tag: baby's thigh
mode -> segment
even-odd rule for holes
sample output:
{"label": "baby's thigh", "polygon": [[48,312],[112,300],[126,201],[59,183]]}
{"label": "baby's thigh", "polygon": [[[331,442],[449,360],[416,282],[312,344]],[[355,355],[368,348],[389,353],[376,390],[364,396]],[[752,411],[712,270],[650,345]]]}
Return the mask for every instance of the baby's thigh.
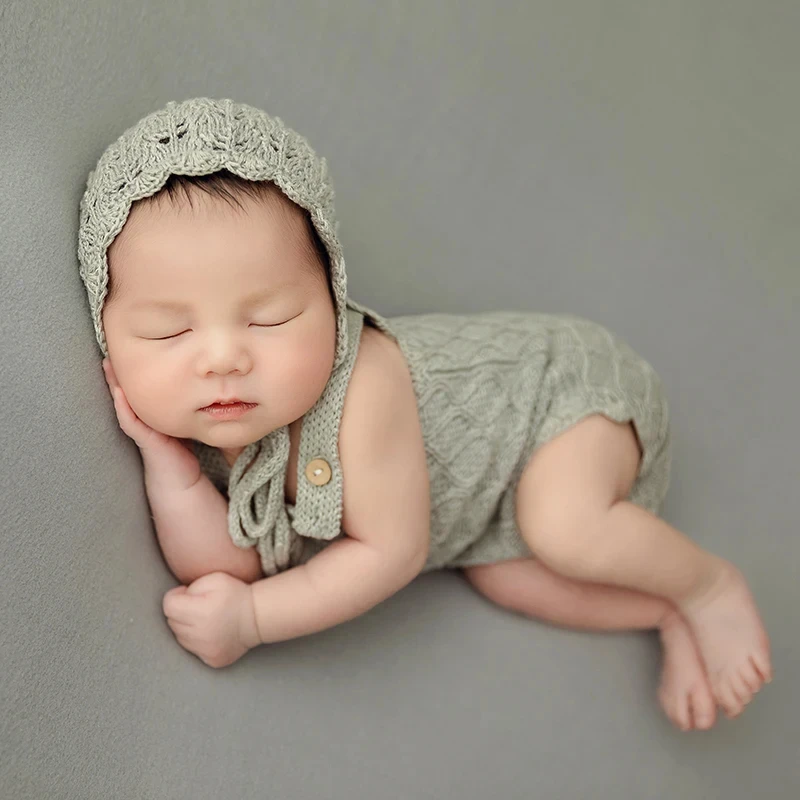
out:
{"label": "baby's thigh", "polygon": [[643,454],[633,424],[617,422],[599,413],[588,416],[536,449],[530,458],[516,487],[516,515],[521,532],[529,545],[533,546],[532,538],[573,528],[584,520],[595,518],[598,512],[606,510],[619,500],[627,498],[636,479]]}

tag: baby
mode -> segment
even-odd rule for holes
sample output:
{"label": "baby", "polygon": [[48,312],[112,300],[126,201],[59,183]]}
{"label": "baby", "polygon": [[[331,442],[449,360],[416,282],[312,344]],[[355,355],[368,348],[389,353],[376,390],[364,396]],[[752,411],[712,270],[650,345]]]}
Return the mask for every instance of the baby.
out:
{"label": "baby", "polygon": [[194,98],[154,112],[126,131],[100,158],[81,201],[79,259],[105,372],[121,428],[139,447],[156,534],[166,561],[182,585],[166,593],[162,608],[179,643],[213,668],[229,665],[253,647],[313,633],[355,618],[430,569],[459,569],[479,592],[507,609],[559,625],[601,630],[658,629],[665,654],[659,699],[668,717],[682,730],[711,728],[718,708],[735,718],[772,676],[769,640],[743,575],[728,561],[705,551],[658,516],[668,485],[671,451],[667,403],[654,369],[616,335],[595,323],[570,315],[506,312],[465,315],[429,314],[386,319],[348,297],[326,162],[278,118],[229,99]]}

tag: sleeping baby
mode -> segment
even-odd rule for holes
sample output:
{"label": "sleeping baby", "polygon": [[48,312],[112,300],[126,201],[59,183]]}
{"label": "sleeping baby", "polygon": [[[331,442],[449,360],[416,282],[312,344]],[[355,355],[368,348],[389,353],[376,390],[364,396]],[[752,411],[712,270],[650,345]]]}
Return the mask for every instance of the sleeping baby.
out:
{"label": "sleeping baby", "polygon": [[462,315],[434,313],[387,318],[349,298],[327,163],[281,119],[231,99],[194,98],[154,111],[110,144],[90,174],[80,206],[79,261],[105,374],[121,429],[140,449],[149,506],[163,557],[181,585],[165,593],[162,609],[178,642],[212,668],[230,665],[252,648],[317,632],[362,615],[428,570],[458,569],[483,596],[512,611],[562,626],[598,630],[657,629],[664,647],[659,700],[667,716],[682,730],[710,728],[719,709],[735,718],[772,675],[769,641],[746,580],[733,564],[702,549],[659,516],[669,483],[671,442],[668,407],[657,373],[625,341],[600,325],[573,315],[503,311]]}

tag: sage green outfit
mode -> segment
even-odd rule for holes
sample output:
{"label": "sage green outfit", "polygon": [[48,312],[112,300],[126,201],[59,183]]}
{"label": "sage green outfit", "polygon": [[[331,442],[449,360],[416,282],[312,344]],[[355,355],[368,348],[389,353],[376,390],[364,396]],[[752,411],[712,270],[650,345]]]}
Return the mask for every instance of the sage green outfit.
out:
{"label": "sage green outfit", "polygon": [[[289,451],[288,427],[282,427],[246,447],[230,470],[219,451],[200,442],[193,443],[202,468],[229,501],[227,529],[236,546],[257,548],[266,576],[307,561],[341,533],[343,478],[338,457],[338,435],[344,401],[364,324],[372,324],[398,341],[410,368],[420,416],[431,485],[430,554],[424,570],[481,564],[530,555],[514,521],[514,492],[523,468],[536,448],[590,414],[600,413],[620,422],[633,420],[645,455],[630,500],[658,514],[668,487],[670,459],[669,413],[660,382],[651,366],[620,339],[600,325],[574,316],[511,312],[463,315],[431,314],[386,318],[348,298],[346,271],[333,204],[334,195],[326,161],[279,118],[243,103],[202,97],[171,103],[140,120],[109,145],[88,177],[80,208],[78,258],[101,356],[108,356],[101,315],[108,288],[107,249],[124,225],[133,202],[158,192],[171,174],[204,175],[224,169],[250,181],[272,180],[288,198],[307,211],[328,256],[337,330],[333,371],[320,399],[302,421],[296,505],[286,505],[284,491]],[[316,460],[325,466],[323,481],[307,476],[308,463]]]}

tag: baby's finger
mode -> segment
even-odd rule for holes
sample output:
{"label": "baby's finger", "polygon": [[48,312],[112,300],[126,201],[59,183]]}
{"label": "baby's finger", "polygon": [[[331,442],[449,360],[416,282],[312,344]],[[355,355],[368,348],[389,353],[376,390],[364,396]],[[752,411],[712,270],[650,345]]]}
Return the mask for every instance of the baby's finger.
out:
{"label": "baby's finger", "polygon": [[112,365],[109,358],[103,358],[102,365],[105,377],[110,387],[114,387],[118,385],[118,382]]}
{"label": "baby's finger", "polygon": [[107,357],[102,363],[107,382],[114,401],[119,422],[124,431],[139,444],[152,433],[152,429],[139,419],[127,400],[124,392],[117,379],[110,361]]}
{"label": "baby's finger", "polygon": [[155,432],[140,419],[133,410],[128,402],[124,392],[121,387],[115,387],[112,392],[114,398],[115,408],[120,426],[126,434],[136,442],[141,447],[146,447],[151,440],[153,439]]}
{"label": "baby's finger", "polygon": [[184,593],[174,593],[172,591],[165,593],[162,603],[162,609],[165,616],[177,622],[188,623],[194,618],[193,610],[195,607],[196,599],[188,596]]}
{"label": "baby's finger", "polygon": [[197,647],[197,643],[189,636],[176,634],[175,637],[178,643],[186,650],[191,653],[196,655]]}
{"label": "baby's finger", "polygon": [[105,380],[110,393],[113,398],[114,390],[114,386],[109,376],[108,371],[105,366],[106,362],[103,362],[104,367],[103,371]]}
{"label": "baby's finger", "polygon": [[129,404],[123,390],[119,387],[116,387],[112,390],[115,402],[120,410],[126,418],[126,420],[129,424],[134,422],[139,421]]}
{"label": "baby's finger", "polygon": [[111,392],[118,420],[124,432],[132,438],[136,439],[138,434],[136,427],[137,422],[140,422],[130,407],[122,389],[118,387],[112,387]]}
{"label": "baby's finger", "polygon": [[187,623],[181,622],[168,617],[167,619],[167,623],[170,628],[176,635],[185,637],[191,635],[191,633],[193,626]]}

